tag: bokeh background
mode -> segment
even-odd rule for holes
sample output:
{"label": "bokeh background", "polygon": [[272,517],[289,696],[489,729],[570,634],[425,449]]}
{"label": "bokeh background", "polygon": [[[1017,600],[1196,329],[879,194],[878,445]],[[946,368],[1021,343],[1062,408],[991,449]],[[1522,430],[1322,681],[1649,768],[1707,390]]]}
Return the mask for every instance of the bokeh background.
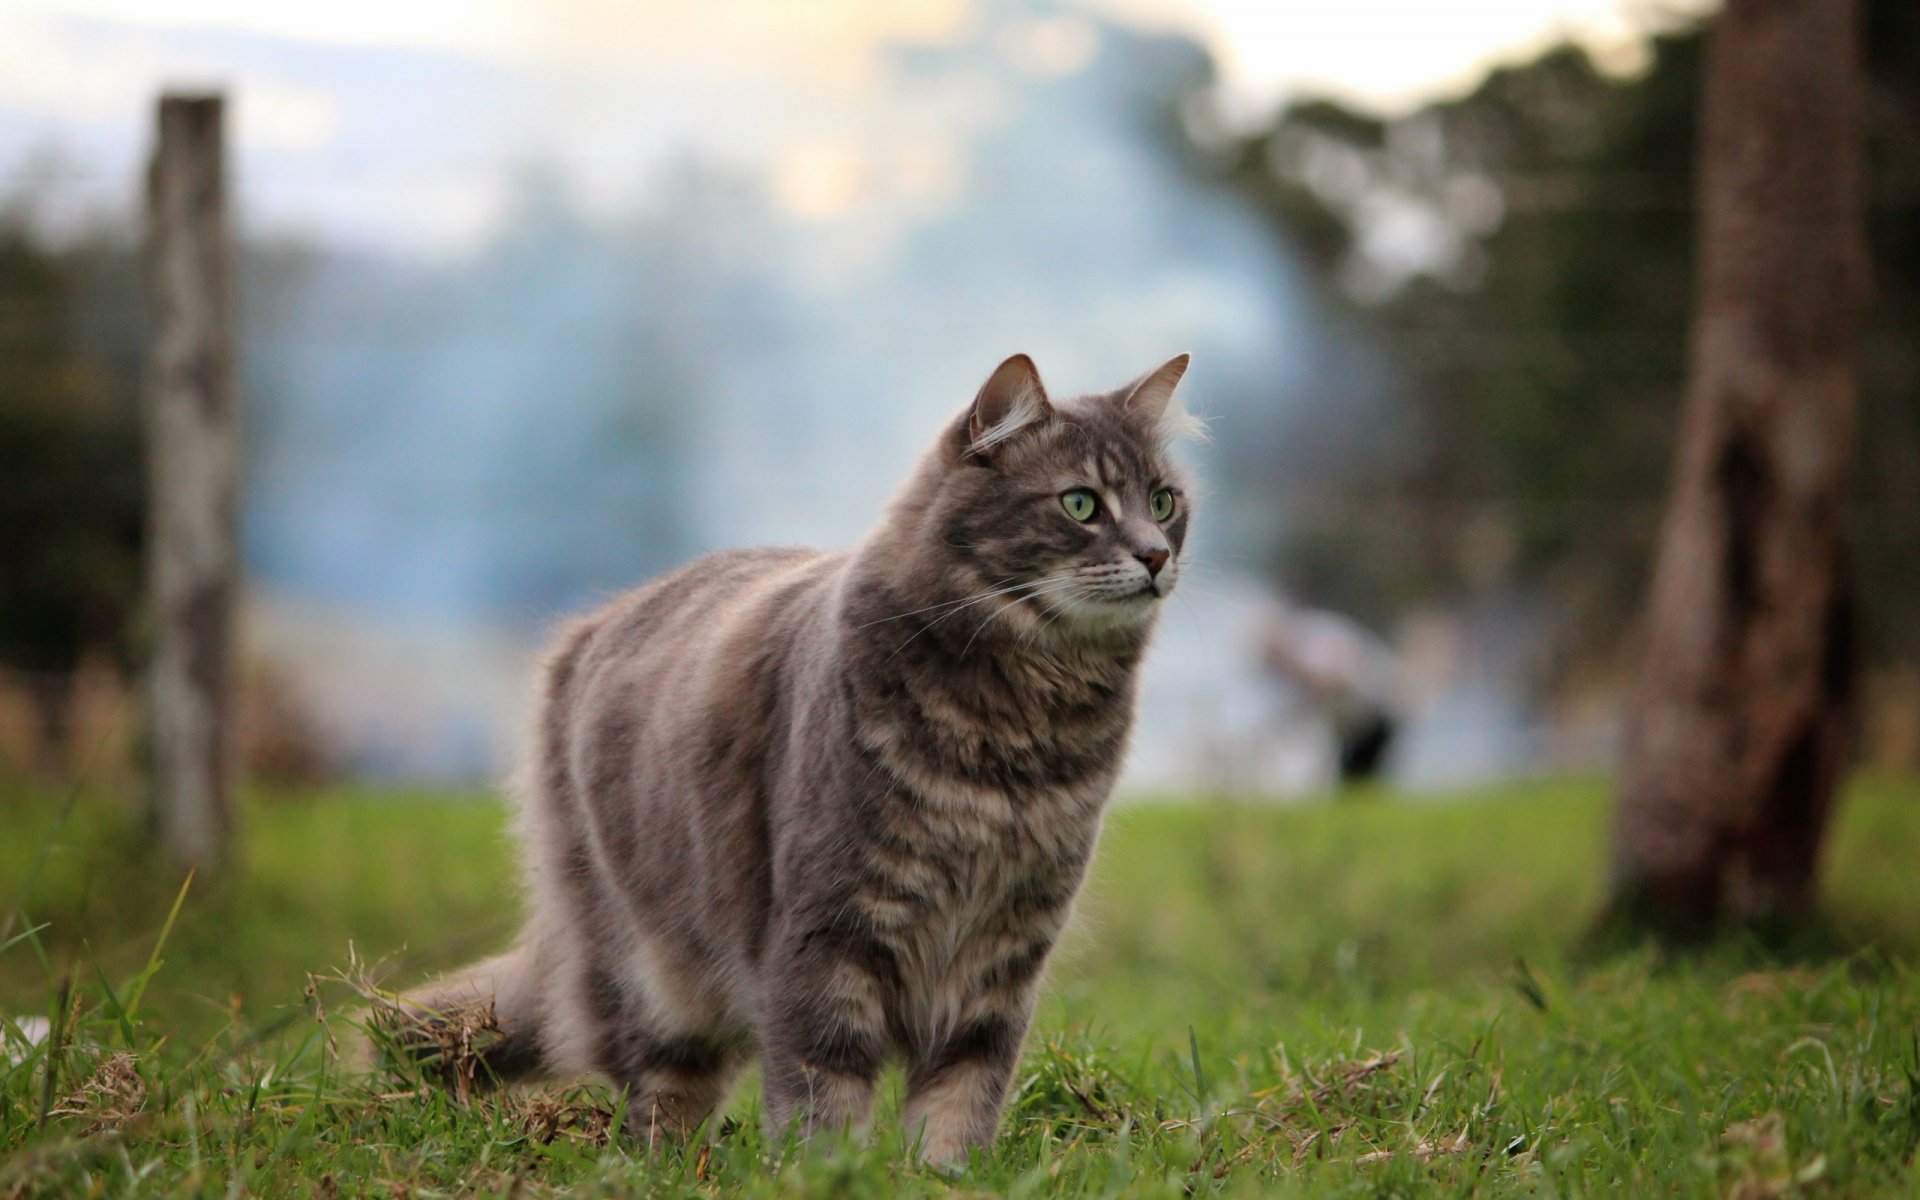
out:
{"label": "bokeh background", "polygon": [[[1380,0],[327,0],[0,0],[0,1195],[1211,1196],[1338,1195],[1916,1196],[1920,1177],[1920,3],[1863,0],[1857,64],[1839,0]],[[1192,553],[1157,635],[1131,769],[1047,978],[999,1142],[958,1181],[908,1166],[891,1083],[869,1142],[804,1159],[765,1132],[751,1081],[693,1146],[645,1152],[615,1131],[628,1098],[601,1082],[447,1099],[487,1029],[435,1062],[370,1058],[360,1026],[388,993],[510,945],[521,920],[507,793],[546,633],[568,615],[706,550],[750,542],[844,543],[861,535],[922,446],[1010,352],[1030,352],[1056,394],[1110,388],[1185,349],[1196,357],[1183,386],[1213,436],[1187,449],[1204,484]],[[204,461],[147,441],[152,315],[141,251],[157,100],[169,90],[223,93],[235,256],[242,563],[230,722],[238,788],[195,786],[197,697],[227,691],[168,647],[225,644],[213,573],[150,602],[150,571],[194,556],[149,554],[147,464]],[[1689,387],[1691,464],[1664,574],[1710,598],[1642,618]],[[1339,786],[1339,742],[1382,711],[1400,721],[1380,782]],[[1848,349],[1845,287],[1738,289],[1740,279],[1844,281],[1861,231],[1873,286]],[[220,409],[216,351],[159,395],[189,412]],[[1848,480],[1805,488],[1835,453],[1856,374],[1860,401]],[[1858,91],[1864,231],[1851,220],[1849,96]],[[1727,165],[1758,139],[1781,187],[1747,186]],[[1697,194],[1722,218],[1700,289]]]}
{"label": "bokeh background", "polygon": [[[1029,351],[1057,392],[1109,387],[1182,348],[1197,356],[1187,387],[1215,436],[1192,452],[1207,486],[1194,564],[1164,623],[1129,789],[1296,795],[1324,788],[1332,770],[1321,714],[1261,668],[1258,643],[1282,602],[1351,616],[1395,651],[1408,721],[1389,769],[1412,792],[1608,762],[1677,425],[1692,263],[1694,122],[1704,6],[1587,0],[1305,6],[1233,0],[860,0],[834,5],[568,2],[265,5],[219,0],[8,0],[0,20],[0,749],[14,764],[135,778],[141,645],[138,201],[156,94],[165,86],[219,86],[233,105],[230,179],[238,210],[244,468],[246,757],[256,775],[477,782],[514,761],[539,644],[556,619],[700,552],[743,543],[841,544],[859,536],[919,449],[1002,356]],[[1874,300],[1863,331],[1863,414],[1852,531],[1867,614],[1868,758],[1896,768],[1920,763],[1920,590],[1910,586],[1920,529],[1920,23],[1910,2],[1872,0],[1866,81]]]}

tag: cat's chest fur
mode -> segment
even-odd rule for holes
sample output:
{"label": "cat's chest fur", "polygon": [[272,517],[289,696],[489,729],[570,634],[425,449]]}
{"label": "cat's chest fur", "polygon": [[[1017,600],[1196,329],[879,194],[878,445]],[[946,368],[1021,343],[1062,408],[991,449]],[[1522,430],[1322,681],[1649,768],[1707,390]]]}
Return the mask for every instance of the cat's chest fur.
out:
{"label": "cat's chest fur", "polygon": [[1101,810],[1112,783],[1111,770],[1095,770],[1053,782],[1035,783],[1034,756],[1051,749],[1050,739],[1029,736],[1006,758],[1006,745],[978,745],[952,733],[944,756],[928,756],[925,742],[879,746],[881,771],[892,782],[866,830],[868,863],[857,904],[899,961],[903,1019],[921,1036],[936,1036],[962,1018],[966,997],[992,990],[1010,967],[1046,955],[1064,925],[1099,832]]}
{"label": "cat's chest fur", "polygon": [[876,917],[875,930],[890,946],[900,966],[899,1017],[914,1038],[942,1039],[967,1018],[967,1006],[979,996],[997,994],[1014,967],[1044,958],[1060,934],[1098,834],[1103,787],[1083,784],[1054,792],[1009,797],[989,792],[965,799],[949,792],[936,802],[914,795],[896,795],[887,843],[914,847],[904,855],[882,850],[861,907]]}
{"label": "cat's chest fur", "polygon": [[896,791],[915,801],[914,808],[948,818],[954,838],[987,844],[997,836],[1020,845],[1048,845],[1056,836],[1093,818],[1111,786],[1131,720],[1134,656],[1065,663],[1035,655],[983,662],[927,662],[856,674],[853,737]]}

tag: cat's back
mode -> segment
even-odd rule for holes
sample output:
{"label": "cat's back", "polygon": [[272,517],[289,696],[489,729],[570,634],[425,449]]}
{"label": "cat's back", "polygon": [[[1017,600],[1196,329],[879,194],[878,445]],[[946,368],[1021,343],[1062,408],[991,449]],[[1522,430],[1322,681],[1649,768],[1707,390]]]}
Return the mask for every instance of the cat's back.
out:
{"label": "cat's back", "polygon": [[673,673],[742,650],[740,642],[758,640],[804,623],[807,613],[794,611],[797,601],[820,589],[843,554],[802,548],[781,547],[725,550],[706,555],[621,595],[578,623],[562,642],[555,664],[555,691],[581,692],[614,675]]}
{"label": "cat's back", "polygon": [[688,738],[704,740],[774,704],[791,661],[819,642],[832,589],[846,552],[795,548],[725,550],[707,555],[622,595],[576,625],[550,662],[544,725],[577,751],[593,746],[652,744],[657,749],[685,750]]}

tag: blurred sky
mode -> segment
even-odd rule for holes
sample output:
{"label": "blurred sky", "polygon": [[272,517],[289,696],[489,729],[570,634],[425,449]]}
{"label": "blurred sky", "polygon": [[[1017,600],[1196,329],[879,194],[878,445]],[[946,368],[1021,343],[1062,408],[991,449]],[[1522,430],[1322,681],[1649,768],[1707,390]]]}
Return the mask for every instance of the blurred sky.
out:
{"label": "blurred sky", "polygon": [[[884,84],[890,47],[961,37],[993,0],[726,0],[336,0],[322,4],[225,0],[0,0],[0,172],[58,147],[64,168],[104,207],[125,192],[116,175],[143,145],[146,100],[162,84],[235,86],[240,150],[255,163],[248,210],[254,225],[430,253],[460,253],[492,229],[510,200],[499,168],[534,163],[557,165],[586,204],[618,212],[680,148],[696,137],[708,157],[777,164],[780,198],[796,216],[831,219],[878,192],[896,208],[935,207],[949,200],[955,183],[949,136],[957,112],[992,100],[958,91],[937,99],[944,111],[900,111],[871,103]],[[1559,38],[1578,37],[1609,63],[1630,68],[1641,30],[1707,0],[1328,0],[1087,0],[1033,20],[1013,50],[1034,73],[1072,72],[1094,51],[1079,12],[1196,37],[1222,68],[1221,104],[1229,114],[1251,117],[1288,96],[1313,91],[1391,111],[1470,84],[1493,63],[1526,58]]]}
{"label": "blurred sky", "polygon": [[[1196,355],[1185,388],[1226,442],[1282,446],[1317,405],[1368,431],[1394,381],[1361,340],[1327,316],[1269,221],[1185,159],[1166,115],[1176,103],[1194,128],[1255,119],[1292,95],[1316,92],[1399,111],[1571,35],[1628,70],[1633,35],[1676,12],[1610,0],[851,0],[823,5],[782,0],[328,0],[0,0],[0,194],[26,187],[45,223],[128,233],[160,87],[224,86],[235,103],[233,187],[250,245],[241,329],[249,440],[245,516],[253,644],[292,671],[356,766],[381,773],[478,775],[500,769],[524,704],[526,667],[547,623],[702,550],[745,543],[843,544],[860,535],[921,447],[1007,352],[1029,350],[1058,393],[1108,388],[1184,349]],[[1272,785],[1295,767],[1239,760],[1237,745],[1264,746],[1277,720],[1248,654],[1271,601],[1256,567],[1284,516],[1268,496],[1222,493],[1208,503],[1156,657],[1134,766],[1144,785],[1245,771],[1248,786]],[[1433,720],[1412,732],[1408,773],[1436,781],[1511,765],[1517,702],[1505,669],[1449,679]],[[1411,270],[1451,242],[1421,234],[1402,247]],[[277,258],[267,244],[287,237],[306,248]],[[1210,58],[1223,86],[1197,94]]]}

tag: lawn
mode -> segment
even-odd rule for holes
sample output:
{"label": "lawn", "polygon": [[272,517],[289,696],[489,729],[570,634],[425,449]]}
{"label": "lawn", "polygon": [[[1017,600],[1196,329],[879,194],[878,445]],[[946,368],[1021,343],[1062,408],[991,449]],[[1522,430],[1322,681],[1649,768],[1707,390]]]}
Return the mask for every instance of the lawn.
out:
{"label": "lawn", "polygon": [[1920,1196],[1920,782],[1865,781],[1839,816],[1827,864],[1826,930],[1787,955],[1734,941],[1689,954],[1581,948],[1601,882],[1605,786],[1578,781],[1518,786],[1437,803],[1393,799],[1282,809],[1211,803],[1131,805],[1113,813],[1089,890],[1054,968],[1000,1142],[956,1179],[909,1165],[895,1121],[896,1082],[867,1141],[798,1147],[763,1138],[752,1080],[696,1144],[648,1151],[605,1136],[621,1100],[596,1087],[455,1100],[408,1077],[360,1068],[351,992],[327,979],[355,954],[399,984],[475,956],[510,936],[516,900],[501,809],[481,798],[349,790],[253,797],[246,810],[246,865],[218,882],[193,884],[160,945],[182,879],[158,865],[136,825],[103,797],[0,784],[0,904],[26,897],[0,959],[0,1015],[51,1017],[55,1043],[0,1059],[0,1195],[351,1195],[1076,1196],[1311,1195]]}

